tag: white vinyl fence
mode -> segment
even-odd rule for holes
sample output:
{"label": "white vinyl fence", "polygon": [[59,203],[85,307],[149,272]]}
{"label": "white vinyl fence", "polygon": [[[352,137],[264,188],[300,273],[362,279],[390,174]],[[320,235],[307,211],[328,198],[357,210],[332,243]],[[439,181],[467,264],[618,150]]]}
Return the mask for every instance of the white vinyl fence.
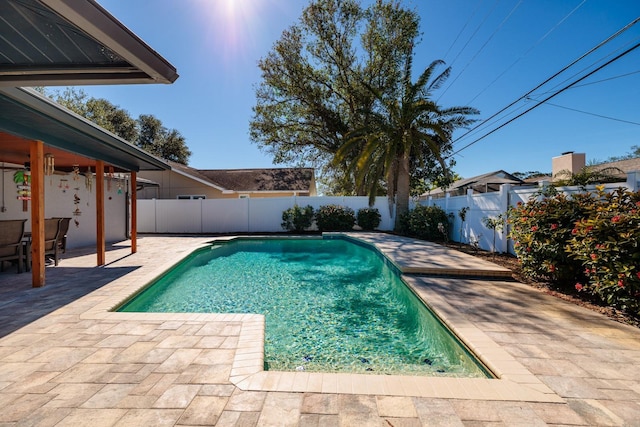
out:
{"label": "white vinyl fence", "polygon": [[[451,225],[450,239],[455,242],[470,243],[477,242],[479,248],[486,250],[492,250],[493,238],[493,230],[488,229],[481,220],[486,217],[496,217],[502,214],[505,218],[509,206],[515,206],[519,202],[525,203],[540,190],[540,187],[514,187],[508,184],[501,185],[500,192],[477,194],[472,194],[470,190],[468,195],[425,200],[419,203],[428,206],[434,205],[440,207],[453,217]],[[627,175],[627,182],[621,183],[605,184],[605,190],[610,191],[622,187],[632,191],[639,191],[640,172],[632,172]],[[507,237],[509,230],[505,221],[503,230],[496,233],[496,251],[514,254],[512,242]],[[558,187],[557,190],[566,194],[575,194],[583,191],[580,187],[574,186],[572,187]],[[469,207],[463,226],[459,213],[463,207]],[[587,187],[587,191],[595,191],[595,185]]]}
{"label": "white vinyl fence", "polygon": [[[368,207],[368,197],[297,197],[269,198],[222,199],[176,200],[161,199],[138,200],[138,232],[143,233],[241,233],[280,232],[284,231],[281,226],[283,211],[297,205],[301,207],[309,205],[316,209],[324,205],[334,204],[352,208],[356,213],[358,209]],[[393,218],[390,212],[387,197],[377,197],[374,205],[382,216],[379,230],[388,231],[393,229]]]}
{"label": "white vinyl fence", "polygon": [[[359,208],[368,207],[368,197],[286,197],[278,198],[172,200],[162,199],[138,200],[138,233],[263,233],[284,231],[281,226],[283,211],[297,205],[303,207],[310,204],[315,210],[324,205],[335,204],[352,208],[356,213]],[[424,205],[434,205],[439,206],[452,217],[449,237],[452,242],[477,243],[478,247],[485,250],[493,250],[493,230],[488,229],[483,223],[483,218],[488,217],[506,216],[509,206],[514,206],[519,202],[526,202],[539,191],[540,187],[514,187],[505,183],[498,192],[432,199],[419,202]],[[394,227],[394,217],[390,212],[387,197],[377,197],[374,207],[378,209],[382,217],[381,223],[378,229],[382,231],[391,231]],[[512,243],[507,237],[509,231],[506,222],[503,230],[496,233],[496,251],[514,253]],[[610,191],[622,186],[632,191],[639,191],[640,172],[628,173],[627,183],[606,184],[605,188]],[[556,190],[569,194],[581,192],[580,187],[560,187]],[[464,224],[458,214],[463,207],[469,207]],[[593,192],[596,186],[591,186],[586,189]]]}

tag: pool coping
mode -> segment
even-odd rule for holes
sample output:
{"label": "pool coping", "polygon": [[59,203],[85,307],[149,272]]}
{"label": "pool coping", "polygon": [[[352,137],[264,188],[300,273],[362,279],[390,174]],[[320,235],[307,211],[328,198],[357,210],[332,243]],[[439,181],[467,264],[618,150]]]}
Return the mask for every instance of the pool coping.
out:
{"label": "pool coping", "polygon": [[[428,277],[403,274],[402,278],[412,290],[496,377],[495,379],[363,374],[264,371],[264,353],[265,321],[262,314],[153,313],[128,313],[112,311],[185,258],[189,252],[184,257],[157,267],[134,284],[120,278],[109,285],[114,292],[81,315],[82,319],[107,319],[121,321],[133,320],[144,321],[236,322],[241,326],[229,380],[241,390],[262,391],[331,393],[487,400],[561,403],[566,402],[487,335],[466,319],[465,315],[454,308],[428,286]],[[376,242],[371,242],[349,233],[344,234],[350,238],[358,239],[374,247],[397,266],[396,261],[383,251]],[[246,238],[246,236],[225,236],[199,246],[204,247],[213,242]],[[263,236],[274,238],[283,237]]]}

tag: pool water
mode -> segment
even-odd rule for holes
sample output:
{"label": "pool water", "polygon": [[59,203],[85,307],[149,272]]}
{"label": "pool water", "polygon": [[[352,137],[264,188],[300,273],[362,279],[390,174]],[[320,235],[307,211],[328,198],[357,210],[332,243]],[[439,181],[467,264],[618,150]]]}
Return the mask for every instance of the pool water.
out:
{"label": "pool water", "polygon": [[260,313],[266,319],[265,369],[269,370],[436,375],[487,378],[487,372],[408,288],[396,272],[376,251],[343,239],[243,239],[198,250],[123,306],[118,311],[143,312]]}

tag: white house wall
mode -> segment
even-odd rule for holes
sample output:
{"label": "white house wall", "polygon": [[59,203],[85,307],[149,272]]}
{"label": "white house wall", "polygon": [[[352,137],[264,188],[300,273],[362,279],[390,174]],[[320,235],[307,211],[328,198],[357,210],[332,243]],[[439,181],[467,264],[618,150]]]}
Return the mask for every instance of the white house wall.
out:
{"label": "white house wall", "polygon": [[[92,246],[96,244],[96,185],[94,176],[91,192],[85,187],[85,176],[80,175],[78,180],[74,180],[72,174],[61,175],[57,174],[44,177],[45,207],[45,218],[58,217],[72,217],[67,235],[67,247],[72,248],[86,246]],[[108,189],[109,180],[105,177],[105,240],[109,242],[120,241],[126,239],[127,224],[126,207],[126,181],[120,180],[122,193],[118,194],[118,180],[111,179],[111,190]],[[4,173],[4,204],[6,211],[0,213],[0,219],[27,219],[26,229],[31,230],[31,201],[28,202],[28,211],[23,211],[23,202],[17,199],[17,189],[13,179],[14,170],[6,169]],[[82,214],[78,216],[72,215],[77,206]],[[77,193],[80,200],[78,204],[74,204],[74,197]]]}

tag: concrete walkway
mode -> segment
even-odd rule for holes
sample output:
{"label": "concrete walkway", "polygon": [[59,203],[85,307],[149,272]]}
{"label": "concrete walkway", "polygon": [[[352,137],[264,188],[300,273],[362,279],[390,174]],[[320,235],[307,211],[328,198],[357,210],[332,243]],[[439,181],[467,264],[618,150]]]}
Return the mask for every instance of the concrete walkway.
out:
{"label": "concrete walkway", "polygon": [[[109,247],[106,267],[94,268],[96,256],[79,250],[66,254],[58,267],[47,268],[47,286],[39,289],[30,289],[30,274],[0,273],[0,426],[183,426],[206,425],[233,426],[354,426],[605,425],[640,425],[640,331],[514,282],[450,276],[406,276],[407,282],[491,368],[500,379],[462,379],[389,376],[375,381],[375,375],[351,375],[262,372],[259,364],[264,333],[262,315],[112,313],[108,310],[211,238],[146,236],[138,240],[138,253],[130,256],[127,242]],[[360,235],[396,253],[396,264],[419,258],[441,264],[442,270],[465,265],[474,268],[473,258],[440,257],[432,246],[384,235]]]}

